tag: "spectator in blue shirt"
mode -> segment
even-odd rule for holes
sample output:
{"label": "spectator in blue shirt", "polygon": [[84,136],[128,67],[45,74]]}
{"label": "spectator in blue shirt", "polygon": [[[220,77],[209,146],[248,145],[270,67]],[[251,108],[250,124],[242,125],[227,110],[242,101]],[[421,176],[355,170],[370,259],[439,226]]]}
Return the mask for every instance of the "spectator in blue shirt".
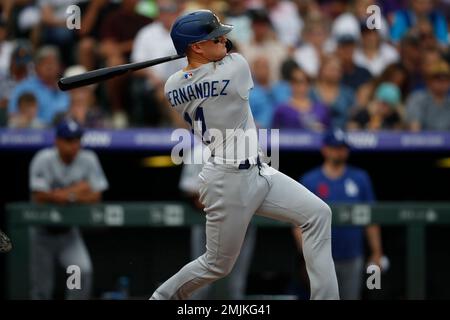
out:
{"label": "spectator in blue shirt", "polygon": [[434,35],[442,46],[447,46],[448,42],[448,37],[447,24],[444,16],[439,12],[433,8],[434,5],[432,0],[411,0],[409,9],[401,10],[397,11],[394,15],[391,31],[391,39],[395,42],[400,41],[405,34],[412,28],[416,26],[421,21],[427,20],[432,24]]}
{"label": "spectator in blue shirt", "polygon": [[290,83],[292,79],[292,75],[295,71],[300,69],[299,65],[292,58],[288,58],[282,63],[281,70],[281,79],[274,84],[273,87],[274,104],[275,106],[286,102],[290,100],[292,96],[291,84]]}
{"label": "spectator in blue shirt", "polygon": [[311,97],[313,101],[316,101],[328,107],[331,117],[331,127],[344,129],[349,118],[350,110],[354,105],[355,100],[354,91],[349,87],[341,84],[342,75],[343,75],[342,63],[338,57],[329,55],[324,57],[320,66],[318,78],[311,90]]}
{"label": "spectator in blue shirt", "polygon": [[[346,164],[350,151],[343,131],[336,130],[325,133],[321,152],[324,158],[323,165],[306,173],[300,180],[304,186],[328,203],[372,203],[375,199],[370,178],[364,170]],[[360,299],[363,280],[364,254],[364,230],[372,253],[368,261],[381,266],[382,250],[380,228],[376,225],[371,225],[365,228],[357,226],[341,226],[332,228],[332,252],[335,264],[341,299],[346,300]],[[300,239],[299,228],[295,228],[296,238]]]}
{"label": "spectator in blue shirt", "polygon": [[250,91],[249,102],[255,122],[259,128],[269,128],[272,122],[275,101],[274,100],[274,95],[272,85],[270,81],[270,68],[268,59],[262,55],[255,59],[252,64],[252,72],[254,83],[254,88]]}
{"label": "spectator in blue shirt", "polygon": [[8,111],[9,115],[17,113],[18,109],[18,100],[21,95],[26,92],[30,92],[37,98],[38,104],[38,120],[47,125],[51,123],[56,114],[67,111],[69,106],[69,95],[65,92],[60,91],[57,86],[57,82],[60,74],[60,60],[59,53],[56,47],[46,46],[40,49],[37,53],[35,62],[36,66],[36,75],[28,77],[17,85],[11,94],[8,106]]}

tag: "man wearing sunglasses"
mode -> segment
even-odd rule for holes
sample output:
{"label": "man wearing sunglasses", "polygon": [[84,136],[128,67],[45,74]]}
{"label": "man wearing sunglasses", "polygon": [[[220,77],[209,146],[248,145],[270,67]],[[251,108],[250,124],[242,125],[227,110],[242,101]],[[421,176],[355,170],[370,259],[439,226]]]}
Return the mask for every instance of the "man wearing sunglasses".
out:
{"label": "man wearing sunglasses", "polygon": [[295,181],[262,161],[263,156],[258,147],[256,127],[248,101],[253,82],[248,63],[239,53],[228,53],[232,44],[225,36],[232,30],[232,26],[223,24],[210,10],[200,10],[178,17],[171,29],[171,37],[178,54],[186,54],[189,65],[171,76],[165,84],[165,94],[171,106],[180,113],[195,134],[199,136],[210,155],[200,174],[199,198],[206,214],[206,252],[198,258],[185,266],[156,290],[150,298],[155,300],[176,299],[187,299],[198,289],[227,275],[231,272],[241,249],[248,226],[254,214],[288,222],[302,229],[304,244],[304,254],[310,279],[312,299],[339,299],[337,280],[331,253],[331,209],[322,200]]}

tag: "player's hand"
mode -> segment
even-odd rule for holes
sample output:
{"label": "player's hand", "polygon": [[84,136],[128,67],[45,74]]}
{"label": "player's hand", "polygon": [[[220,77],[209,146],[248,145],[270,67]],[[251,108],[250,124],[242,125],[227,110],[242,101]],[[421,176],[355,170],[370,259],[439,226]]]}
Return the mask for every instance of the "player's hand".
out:
{"label": "player's hand", "polygon": [[383,255],[372,254],[368,261],[368,262],[367,266],[375,264],[378,265],[382,273],[384,273],[389,270],[390,266],[390,261],[387,256]]}
{"label": "player's hand", "polygon": [[68,203],[69,199],[69,191],[64,189],[57,189],[53,191],[53,201],[58,204],[64,204]]}
{"label": "player's hand", "polygon": [[368,263],[369,265],[371,264],[375,264],[379,266],[381,270],[382,266],[381,260],[382,258],[382,254],[378,254],[376,253],[370,256]]}
{"label": "player's hand", "polygon": [[89,183],[85,181],[80,181],[78,182],[73,184],[69,187],[65,189],[69,192],[72,192],[78,194],[86,193],[91,191],[91,188]]}

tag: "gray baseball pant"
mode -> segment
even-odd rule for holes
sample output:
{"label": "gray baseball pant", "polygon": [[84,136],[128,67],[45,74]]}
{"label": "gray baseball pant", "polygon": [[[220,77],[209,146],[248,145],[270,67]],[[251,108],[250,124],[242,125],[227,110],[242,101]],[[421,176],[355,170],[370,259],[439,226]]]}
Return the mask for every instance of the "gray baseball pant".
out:
{"label": "gray baseball pant", "polygon": [[[247,283],[247,279],[253,255],[254,248],[256,243],[257,229],[255,225],[250,224],[247,231],[239,256],[237,259],[232,271],[228,276],[226,285],[229,300],[241,300],[245,298]],[[191,236],[191,255],[194,259],[199,256],[204,252],[206,241],[205,227],[198,226],[192,227]],[[190,298],[193,300],[207,300],[213,298],[213,289],[211,284],[203,287],[195,292]]]}
{"label": "gray baseball pant", "polygon": [[249,222],[255,213],[259,215],[286,222],[302,227],[303,239],[303,252],[310,281],[311,291],[311,299],[339,299],[339,291],[331,249],[331,210],[327,204],[296,181],[264,163],[260,169],[258,165],[252,165],[249,169],[241,170],[234,165],[220,164],[207,162],[199,176],[202,182],[200,188],[200,200],[205,205],[207,246],[204,254],[186,265],[178,272],[159,287],[152,295],[151,300],[168,299],[187,299],[196,290],[230,273],[240,252]]}
{"label": "gray baseball pant", "polygon": [[30,264],[31,286],[31,299],[43,300],[53,299],[56,261],[64,268],[64,274],[68,266],[72,265],[76,265],[80,268],[81,274],[81,289],[67,289],[65,279],[63,284],[66,289],[66,299],[70,300],[75,299],[89,299],[91,294],[92,280],[92,266],[90,257],[79,230],[76,228],[72,228],[66,232],[59,234],[51,234],[41,227],[30,227]]}

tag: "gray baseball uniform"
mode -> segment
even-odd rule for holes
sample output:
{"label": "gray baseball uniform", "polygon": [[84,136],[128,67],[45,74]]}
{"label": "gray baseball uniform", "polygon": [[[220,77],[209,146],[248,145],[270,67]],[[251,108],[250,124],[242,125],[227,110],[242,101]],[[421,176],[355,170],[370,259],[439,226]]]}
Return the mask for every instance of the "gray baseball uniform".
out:
{"label": "gray baseball uniform", "polygon": [[[240,254],[234,266],[233,270],[227,278],[227,298],[235,300],[240,300],[245,297],[246,285],[256,240],[257,232],[256,226],[250,224],[242,246]],[[180,177],[179,188],[184,192],[191,194],[198,194],[201,182],[199,175],[202,170],[203,164],[189,164],[185,163]],[[204,253],[206,241],[205,227],[200,225],[196,225],[191,228],[191,257],[194,259]],[[207,285],[194,293],[189,299],[200,300],[210,299],[214,297],[213,293],[214,291],[212,285]],[[201,142],[196,139],[193,151],[196,150],[202,150]],[[191,157],[189,150],[184,156]]]}
{"label": "gray baseball uniform", "polygon": [[[244,130],[256,130],[248,101],[249,91],[253,85],[249,66],[243,57],[235,52],[225,56],[221,61],[208,63],[188,71],[181,70],[170,77],[166,83],[165,90],[169,102],[184,118],[192,126],[194,131],[210,149],[213,156],[204,166],[199,176],[201,180],[200,200],[205,205],[207,246],[204,254],[186,265],[177,273],[159,287],[153,294],[151,299],[186,299],[196,290],[230,273],[239,254],[251,218],[256,214],[291,223],[302,228],[304,254],[311,285],[311,299],[339,299],[337,279],[331,253],[331,211],[328,205],[296,181],[264,163],[260,163],[258,158],[258,145],[246,142]],[[223,133],[222,135],[208,133],[211,128]],[[235,132],[234,136],[224,134],[228,128]],[[245,150],[242,152],[234,152],[235,149]]]}
{"label": "gray baseball uniform", "polygon": [[[51,228],[35,227],[30,229],[30,243],[31,255],[30,259],[31,273],[31,299],[51,299],[54,285],[54,261],[57,260],[64,269],[71,265],[76,265],[80,267],[81,273],[81,290],[68,290],[65,296],[69,299],[89,299],[92,285],[92,264],[87,250],[79,230],[75,228]],[[48,192],[56,188],[64,188],[81,181],[87,181],[93,191],[102,192],[108,188],[108,183],[97,157],[92,151],[80,150],[73,162],[69,165],[64,164],[60,158],[56,148],[48,148],[38,152],[34,157],[30,165],[30,191]]]}

